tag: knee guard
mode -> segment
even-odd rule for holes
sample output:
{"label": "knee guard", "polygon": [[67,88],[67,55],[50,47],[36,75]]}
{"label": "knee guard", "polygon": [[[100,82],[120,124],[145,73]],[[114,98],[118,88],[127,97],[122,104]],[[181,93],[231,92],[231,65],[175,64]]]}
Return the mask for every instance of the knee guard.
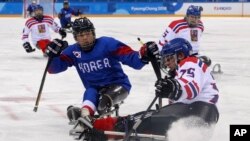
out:
{"label": "knee guard", "polygon": [[104,88],[99,91],[100,97],[98,106],[97,110],[102,113],[104,113],[101,111],[105,111],[109,108],[110,108],[116,104],[117,104],[123,101],[128,95],[128,91],[124,88],[122,86],[116,85],[112,85],[105,88]]}

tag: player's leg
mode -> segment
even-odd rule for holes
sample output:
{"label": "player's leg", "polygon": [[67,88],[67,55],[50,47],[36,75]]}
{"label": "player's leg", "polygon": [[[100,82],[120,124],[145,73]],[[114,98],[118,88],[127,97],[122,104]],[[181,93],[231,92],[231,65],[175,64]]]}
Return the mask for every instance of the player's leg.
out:
{"label": "player's leg", "polygon": [[128,90],[123,87],[124,86],[118,85],[112,85],[108,86],[104,88],[99,91],[100,97],[98,107],[98,112],[101,113],[105,112],[107,109],[108,108],[109,108],[123,101],[128,95]]}
{"label": "player's leg", "polygon": [[36,47],[37,45],[37,48],[42,50],[43,53],[45,53],[47,46],[51,41],[47,39],[43,39],[45,40],[40,40],[38,41]]}
{"label": "player's leg", "polygon": [[217,107],[213,104],[208,103],[199,101],[195,102],[189,105],[189,114],[192,115],[199,117],[205,121],[205,123],[211,124],[216,123],[217,123],[217,122],[219,118],[219,113]]}

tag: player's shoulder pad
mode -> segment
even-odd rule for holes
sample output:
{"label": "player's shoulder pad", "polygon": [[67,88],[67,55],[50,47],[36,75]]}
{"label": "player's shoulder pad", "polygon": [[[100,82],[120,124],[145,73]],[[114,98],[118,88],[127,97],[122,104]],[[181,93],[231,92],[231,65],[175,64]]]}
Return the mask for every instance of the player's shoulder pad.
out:
{"label": "player's shoulder pad", "polygon": [[178,20],[172,21],[169,25],[170,28],[173,29],[178,26],[181,25],[187,25],[187,21],[186,23],[185,19],[180,19]]}

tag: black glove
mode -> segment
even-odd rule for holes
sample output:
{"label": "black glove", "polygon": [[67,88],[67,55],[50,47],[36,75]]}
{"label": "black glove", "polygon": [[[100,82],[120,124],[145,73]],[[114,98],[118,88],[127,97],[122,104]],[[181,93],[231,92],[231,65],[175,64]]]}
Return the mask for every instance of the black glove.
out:
{"label": "black glove", "polygon": [[59,30],[59,34],[60,34],[62,38],[64,38],[68,35],[67,34],[64,29],[60,28]]}
{"label": "black glove", "polygon": [[212,62],[210,58],[206,56],[199,56],[199,59],[203,62],[209,67],[210,66]]}
{"label": "black glove", "polygon": [[164,98],[168,98],[172,100],[178,100],[180,97],[182,93],[182,89],[179,83],[176,79],[168,79],[170,78],[166,79],[157,80],[155,85],[156,87],[156,92],[157,96]]}
{"label": "black glove", "polygon": [[24,44],[23,42],[23,46],[27,53],[29,53],[35,51],[35,48],[32,48],[29,42],[25,42]]}
{"label": "black glove", "polygon": [[55,57],[59,56],[62,50],[63,50],[68,46],[68,42],[67,41],[63,41],[59,39],[54,39],[53,41],[49,43],[46,50],[46,54],[50,57],[52,58]]}
{"label": "black glove", "polygon": [[140,53],[140,59],[143,61],[141,62],[148,63],[150,60],[159,58],[160,54],[159,56],[159,51],[158,47],[156,43],[152,41],[150,41],[146,43],[140,48],[139,55]]}

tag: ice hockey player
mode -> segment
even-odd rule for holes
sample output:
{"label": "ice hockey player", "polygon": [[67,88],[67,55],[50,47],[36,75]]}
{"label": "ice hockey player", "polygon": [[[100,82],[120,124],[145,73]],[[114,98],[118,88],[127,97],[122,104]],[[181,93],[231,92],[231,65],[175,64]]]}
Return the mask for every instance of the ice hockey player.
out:
{"label": "ice hockey player", "polygon": [[79,18],[74,21],[72,25],[73,35],[76,42],[75,44],[71,45],[64,50],[60,50],[63,45],[64,47],[64,42],[58,39],[56,39],[48,45],[48,56],[53,58],[51,65],[49,67],[49,73],[53,74],[65,71],[68,67],[75,66],[85,88],[85,92],[83,94],[82,106],[81,111],[81,116],[84,117],[88,116],[92,117],[97,109],[99,113],[105,113],[108,108],[124,100],[128,96],[131,86],[128,76],[124,72],[120,63],[127,65],[135,69],[140,69],[149,62],[151,56],[155,54],[159,53],[158,48],[155,42],[148,42],[141,47],[140,51],[135,51],[127,45],[111,37],[104,36],[99,38],[96,38],[95,28],[92,22],[88,18],[84,17],[85,18]]}
{"label": "ice hockey player", "polygon": [[79,16],[81,14],[80,10],[76,11],[75,11],[71,8],[69,7],[69,3],[68,1],[64,1],[63,3],[63,7],[58,15],[59,20],[60,18],[61,27],[67,29],[71,28],[71,19],[72,15]]}
{"label": "ice hockey player", "polygon": [[204,26],[202,21],[201,20],[201,12],[203,9],[202,7],[198,6],[190,5],[187,10],[184,19],[175,20],[171,22],[160,38],[159,41],[160,48],[166,44],[166,43],[175,38],[184,38],[190,42],[193,48],[193,55],[200,56],[200,57],[209,67],[211,64],[211,60],[209,57],[205,56],[201,56],[199,55],[200,43],[202,35],[204,30]]}
{"label": "ice hockey player", "polygon": [[[219,97],[218,95],[218,91],[215,80],[213,78],[207,65],[195,56],[191,56],[192,52],[190,43],[186,40],[182,38],[175,38],[164,45],[161,51],[161,57],[162,69],[172,70],[176,71],[175,75],[170,78],[166,77],[156,82],[156,95],[163,98],[167,98],[171,100],[171,104],[163,107],[158,110],[149,112],[141,122],[136,130],[136,133],[153,134],[165,136],[166,132],[174,121],[188,117],[197,117],[193,119],[201,126],[205,126],[208,127],[213,124],[217,123],[219,117],[219,113],[216,105]],[[90,130],[88,135],[91,139],[90,141],[100,140],[101,139],[105,140],[111,136],[106,136],[103,131],[111,131],[128,132],[138,121],[143,112],[142,112],[125,117],[111,117],[99,119],[93,121],[93,129]],[[76,108],[71,110],[77,111]]]}
{"label": "ice hockey player", "polygon": [[34,46],[36,46],[36,48],[41,49],[45,56],[45,51],[47,46],[51,39],[50,27],[54,32],[61,34],[62,38],[66,37],[66,32],[61,28],[58,25],[51,16],[43,15],[43,7],[39,5],[36,5],[34,11],[34,17],[29,18],[26,22],[23,31],[22,38],[23,42],[23,46],[27,53],[29,53],[35,51],[35,48],[32,48],[32,47],[29,40],[29,34],[31,35],[31,39]]}
{"label": "ice hockey player", "polygon": [[28,15],[26,16],[33,17],[34,15],[34,10],[37,5],[37,4],[36,0],[32,0],[32,1],[31,5],[30,3],[27,9],[27,10]]}

